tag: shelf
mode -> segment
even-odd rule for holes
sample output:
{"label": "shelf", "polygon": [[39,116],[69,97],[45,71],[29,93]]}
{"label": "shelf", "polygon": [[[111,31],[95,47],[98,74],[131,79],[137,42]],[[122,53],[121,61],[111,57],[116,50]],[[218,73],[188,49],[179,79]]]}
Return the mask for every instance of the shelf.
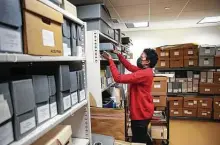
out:
{"label": "shelf", "polygon": [[170,120],[188,120],[197,121],[201,121],[214,122],[220,122],[220,120],[217,120],[204,118],[190,117],[169,117]]}
{"label": "shelf", "polygon": [[207,97],[220,96],[220,95],[216,94],[207,94],[193,93],[167,93],[167,96],[194,96],[203,97]]}
{"label": "shelf", "polygon": [[98,30],[99,33],[100,41],[105,42],[111,42],[115,44],[118,44],[118,42],[110,37],[104,34],[99,31]]}
{"label": "shelf", "polygon": [[107,90],[111,87],[117,83],[114,83],[116,82],[112,83],[109,85],[107,85],[109,86],[103,89],[102,88],[102,92],[106,91]]}
{"label": "shelf", "polygon": [[67,11],[61,8],[48,0],[38,0],[40,1],[46,5],[50,7],[63,14],[64,16],[65,17],[66,17],[75,22],[76,23],[81,24],[79,25],[84,25],[84,22],[78,18]]}
{"label": "shelf", "polygon": [[86,100],[83,101],[74,106],[69,110],[63,114],[62,115],[58,115],[53,118],[52,118],[43,124],[41,125],[31,132],[26,136],[20,140],[18,141],[13,142],[11,145],[28,145],[33,143],[34,142],[49,131],[50,130],[62,122],[67,118],[72,115],[78,110],[80,109],[88,103],[88,101]]}
{"label": "shelf", "polygon": [[12,54],[4,53],[0,53],[0,62],[14,62],[12,63],[21,62],[45,62],[62,61],[84,61],[86,60],[85,57],[68,56],[35,56],[24,54]]}
{"label": "shelf", "polygon": [[155,68],[155,70],[160,71],[178,71],[185,70],[186,71],[188,70],[191,71],[189,70],[194,71],[202,71],[210,69],[220,69],[220,67],[213,67],[215,66],[211,67],[201,67],[197,66],[199,67],[191,67],[177,68]]}
{"label": "shelf", "polygon": [[73,138],[72,139],[72,143],[73,141],[72,145],[89,145],[89,139]]}

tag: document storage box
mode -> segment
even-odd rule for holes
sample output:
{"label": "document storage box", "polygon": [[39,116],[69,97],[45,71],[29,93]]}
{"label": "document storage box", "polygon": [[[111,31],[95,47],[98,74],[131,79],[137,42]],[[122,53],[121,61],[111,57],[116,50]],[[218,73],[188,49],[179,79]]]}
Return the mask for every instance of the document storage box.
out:
{"label": "document storage box", "polygon": [[21,53],[23,52],[22,47],[23,49],[22,40],[22,32],[21,34],[22,27],[22,23],[21,10],[20,1],[18,0],[1,0],[0,3],[0,41],[1,43],[0,48],[0,52],[4,52]]}
{"label": "document storage box", "polygon": [[156,67],[159,68],[169,68],[170,67],[170,63],[169,58],[165,58],[167,59],[159,59],[157,64]]}
{"label": "document storage box", "polygon": [[213,105],[214,111],[219,111],[220,113],[220,97],[215,97],[214,100]]}
{"label": "document storage box", "polygon": [[198,99],[195,97],[184,97],[184,106],[183,104],[184,108],[197,108],[198,104]]}
{"label": "document storage box", "polygon": [[173,68],[184,67],[184,62],[183,58],[177,58],[179,57],[175,58],[170,58],[170,68]]}
{"label": "document storage box", "polygon": [[76,6],[75,6],[67,0],[63,0],[62,8],[70,13],[74,16],[77,17],[77,10]]}
{"label": "document storage box", "polygon": [[57,105],[56,96],[50,96],[49,100],[50,114],[51,119],[52,118],[58,114],[57,109]]}
{"label": "document storage box", "polygon": [[153,102],[155,107],[166,107],[167,106],[166,102],[167,98],[166,96],[158,96],[154,95],[153,98]]}
{"label": "document storage box", "polygon": [[199,58],[199,66],[203,66],[208,67],[206,66],[210,67],[208,66],[214,66],[214,57],[210,56],[203,56],[205,57],[201,56]]}
{"label": "document storage box", "polygon": [[214,56],[216,53],[216,47],[214,46],[210,46],[206,45],[208,46],[200,46],[199,49],[199,56]]}
{"label": "document storage box", "polygon": [[194,56],[186,56],[188,57],[184,57],[184,67],[193,67],[198,66],[198,57]]}
{"label": "document storage box", "polygon": [[183,108],[183,116],[188,117],[197,117],[197,109],[195,108]]}
{"label": "document storage box", "polygon": [[195,45],[191,44],[191,46],[188,46],[183,48],[184,54],[184,58],[190,56],[198,56],[198,45]]}
{"label": "document storage box", "polygon": [[[0,86],[0,100],[4,100],[7,101],[7,104],[9,108],[11,116],[12,114],[13,116],[13,112],[12,99],[10,94],[9,85],[8,83],[1,83]],[[1,117],[3,116],[1,115],[0,115]]]}
{"label": "document storage box", "polygon": [[32,79],[27,79],[25,80],[19,80],[13,81],[10,83],[10,87],[12,98],[13,103],[14,111],[15,116],[17,116],[25,113],[34,109],[35,107],[35,98],[34,91],[32,83]]}
{"label": "document storage box", "polygon": [[85,89],[84,78],[84,72],[85,71],[81,70],[77,72],[77,76],[78,88],[79,102],[80,102],[86,99]]}
{"label": "document storage box", "polygon": [[168,101],[169,101],[170,108],[182,108],[183,106],[183,97],[168,97]]}
{"label": "document storage box", "polygon": [[212,113],[212,109],[208,109],[200,108],[198,110],[197,117],[200,118],[209,118],[210,120]]}
{"label": "document storage box", "polygon": [[201,108],[212,109],[212,105],[213,99],[211,98],[198,98],[198,108]]}
{"label": "document storage box", "polygon": [[85,50],[85,44],[84,46],[85,42],[85,36],[84,32],[85,34],[85,30],[84,26],[77,25],[76,27],[77,37],[76,41],[77,51],[77,56],[84,56]]}
{"label": "document storage box", "polygon": [[169,59],[170,55],[170,50],[168,49],[164,49],[160,47],[156,48],[156,52],[157,52],[159,60],[160,59]]}
{"label": "document storage box", "polygon": [[14,141],[13,126],[11,120],[5,123],[0,125],[0,144],[3,145],[7,145]]}
{"label": "document storage box", "polygon": [[71,101],[72,105],[74,105],[78,103],[78,91],[77,93],[78,88],[77,79],[77,72],[76,71],[74,72],[70,72],[70,76],[71,86],[70,90],[71,94]]}
{"label": "document storage box", "polygon": [[21,138],[25,136],[31,131],[36,128],[36,124],[35,111],[33,110],[30,111],[25,113],[19,116],[14,116],[14,132],[15,138],[16,140],[20,140]]}
{"label": "document storage box", "polygon": [[72,56],[77,56],[78,53],[77,48],[77,38],[78,40],[77,35],[77,29],[76,31],[77,27],[76,28],[77,25],[76,24],[72,22],[71,25],[71,46]]}
{"label": "document storage box", "polygon": [[154,81],[152,87],[152,95],[166,95],[167,93],[167,78],[165,77],[154,77]]}
{"label": "document storage box", "polygon": [[154,139],[167,139],[167,127],[165,126],[151,126],[151,137]]}
{"label": "document storage box", "polygon": [[109,50],[107,51],[111,50],[109,51],[114,50],[114,45],[111,43],[101,43],[99,44],[100,50]]}
{"label": "document storage box", "polygon": [[71,99],[70,92],[68,89],[67,91],[59,92],[56,94],[58,95],[57,98],[57,103],[58,113],[61,114],[62,114],[66,111],[71,108],[72,104],[71,106]]}
{"label": "document storage box", "polygon": [[53,76],[49,76],[46,78],[48,78],[49,92],[49,96],[53,96],[56,95],[56,86],[55,77]]}
{"label": "document storage box", "polygon": [[62,25],[63,41],[63,52],[64,56],[71,56],[71,22],[69,20],[65,19],[64,18],[64,23]]}
{"label": "document storage box", "polygon": [[57,11],[40,2],[41,1],[33,0],[25,0],[23,1],[24,5],[24,48],[25,53],[33,55],[46,55],[57,56],[61,56],[63,55],[62,34],[62,30],[61,25],[63,22],[63,15]]}
{"label": "document storage box", "polygon": [[87,23],[87,29],[88,31],[93,30],[98,30],[102,33],[112,38],[114,38],[114,30],[102,20],[101,19],[98,19],[94,20],[90,20],[86,21]]}
{"label": "document storage box", "polygon": [[92,5],[78,6],[77,9],[78,14],[78,18],[79,18],[85,21],[93,19],[101,19],[110,26],[111,26],[112,22],[111,21],[111,17],[109,12],[106,7],[102,4],[94,4]]}
{"label": "document storage box", "polygon": [[50,118],[50,110],[49,99],[47,102],[43,102],[39,104],[36,105],[36,110],[35,108],[36,114],[36,119],[37,125],[39,125],[46,121]]}
{"label": "document storage box", "polygon": [[183,53],[183,49],[181,47],[177,47],[175,48],[170,48],[170,58],[174,58],[183,59],[184,54]]}
{"label": "document storage box", "polygon": [[183,109],[181,108],[170,108],[170,116],[173,117],[179,117],[183,116]]}
{"label": "document storage box", "polygon": [[220,111],[216,112],[214,112],[214,120],[220,120]]}

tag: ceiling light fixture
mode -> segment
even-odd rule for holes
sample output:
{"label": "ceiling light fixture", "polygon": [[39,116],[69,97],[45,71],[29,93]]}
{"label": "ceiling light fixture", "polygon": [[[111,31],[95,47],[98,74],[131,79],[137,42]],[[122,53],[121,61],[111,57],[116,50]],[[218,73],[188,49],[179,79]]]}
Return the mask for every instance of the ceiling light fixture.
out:
{"label": "ceiling light fixture", "polygon": [[216,23],[220,22],[220,16],[214,16],[210,17],[206,17],[199,21],[198,24],[212,23]]}
{"label": "ceiling light fixture", "polygon": [[137,28],[140,27],[148,27],[149,26],[149,22],[136,22],[138,23],[132,23],[135,25],[133,26]]}

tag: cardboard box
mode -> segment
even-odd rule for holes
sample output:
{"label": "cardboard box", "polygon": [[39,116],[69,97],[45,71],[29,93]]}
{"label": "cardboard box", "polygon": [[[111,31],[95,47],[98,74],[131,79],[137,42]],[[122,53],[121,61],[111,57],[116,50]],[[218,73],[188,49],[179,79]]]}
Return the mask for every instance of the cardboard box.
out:
{"label": "cardboard box", "polygon": [[0,48],[0,52],[23,53],[21,52],[23,52],[22,47],[23,49],[22,38],[22,32],[21,34],[22,26],[22,18],[20,2],[19,0],[1,0],[0,7],[0,12],[2,15],[0,18],[0,41],[1,43]]}
{"label": "cardboard box", "polygon": [[46,78],[48,78],[49,92],[49,96],[55,96],[56,94],[56,87],[55,76],[51,75],[53,76],[49,76]]}
{"label": "cardboard box", "polygon": [[170,108],[170,116],[173,117],[179,117],[183,116],[183,109],[181,108]]}
{"label": "cardboard box", "polygon": [[200,46],[199,51],[199,56],[214,56],[216,53],[216,47],[214,46]]}
{"label": "cardboard box", "polygon": [[33,55],[46,55],[57,56],[61,56],[63,55],[62,34],[61,24],[63,23],[63,15],[57,11],[36,0],[24,0],[24,49],[25,53]]}
{"label": "cardboard box", "polygon": [[198,99],[195,97],[184,97],[184,106],[183,104],[184,108],[197,108],[198,104]]}
{"label": "cardboard box", "polygon": [[183,58],[170,58],[170,68],[173,68],[184,67],[184,63]]}
{"label": "cardboard box", "polygon": [[159,59],[157,64],[156,67],[159,68],[169,68],[170,67],[170,63],[168,58],[166,59]]}
{"label": "cardboard box", "polygon": [[210,56],[200,56],[199,59],[199,66],[204,67],[209,67],[214,66],[214,57]]}
{"label": "cardboard box", "polygon": [[198,108],[203,108],[212,109],[212,105],[213,99],[211,98],[198,98]]}
{"label": "cardboard box", "polygon": [[202,118],[211,118],[212,113],[212,109],[210,109],[198,108],[198,112],[197,117]]}
{"label": "cardboard box", "polygon": [[215,89],[214,92],[215,90],[214,94],[220,94],[220,84],[215,84]]}
{"label": "cardboard box", "polygon": [[214,76],[213,78],[214,72],[212,71],[208,71],[207,74],[207,83],[213,83],[213,80]]}
{"label": "cardboard box", "polygon": [[184,57],[184,67],[193,67],[198,66],[198,57],[194,56],[186,56],[188,57]]}
{"label": "cardboard box", "polygon": [[154,77],[154,81],[152,87],[152,95],[166,95],[167,93],[167,78],[165,77]]}
{"label": "cardboard box", "polygon": [[207,81],[207,72],[201,72],[200,75],[201,77],[200,82],[202,83],[206,83]]}
{"label": "cardboard box", "polygon": [[214,65],[216,66],[220,66],[220,56],[215,56],[215,61]]}
{"label": "cardboard box", "polygon": [[169,49],[164,49],[160,47],[159,47],[155,49],[157,50],[156,51],[158,55],[159,60],[160,59],[169,59],[170,55],[170,53]]}
{"label": "cardboard box", "polygon": [[181,47],[177,47],[175,48],[171,48],[170,51],[170,58],[174,58],[183,59],[183,49]]}
{"label": "cardboard box", "polygon": [[168,97],[169,105],[170,108],[182,108],[183,106],[183,97]]}
{"label": "cardboard box", "polygon": [[72,130],[70,125],[59,125],[57,126],[48,132],[43,136],[37,140],[37,141],[32,144],[33,145],[44,145],[42,144],[47,145],[70,145],[74,144],[72,142]]}
{"label": "cardboard box", "polygon": [[200,83],[199,89],[199,93],[204,94],[215,94],[216,92],[216,85],[212,83],[213,84],[207,83]]}
{"label": "cardboard box", "polygon": [[166,107],[167,106],[166,102],[166,98],[168,97],[164,96],[155,96],[154,94],[153,98],[153,102],[155,107]]}
{"label": "cardboard box", "polygon": [[65,10],[72,14],[73,16],[77,17],[77,11],[76,6],[75,6],[67,0],[62,0],[62,2],[63,2],[61,7]]}
{"label": "cardboard box", "polygon": [[197,117],[197,109],[193,108],[189,109],[191,108],[183,108],[183,116],[188,117]]}
{"label": "cardboard box", "polygon": [[7,145],[14,141],[13,127],[12,122],[11,120],[6,123],[0,125],[0,135],[1,133],[0,138],[0,144],[3,145]]}
{"label": "cardboard box", "polygon": [[219,111],[220,113],[220,97],[214,97],[213,105],[214,111]]}
{"label": "cardboard box", "polygon": [[214,72],[214,83],[219,84],[220,84],[220,72]]}
{"label": "cardboard box", "polygon": [[220,111],[218,112],[214,112],[214,119],[216,120],[220,120]]}
{"label": "cardboard box", "polygon": [[198,56],[198,45],[191,45],[193,46],[186,47],[182,50],[184,50],[184,57],[191,56]]}
{"label": "cardboard box", "polygon": [[165,126],[151,126],[151,137],[154,139],[167,139],[167,127]]}

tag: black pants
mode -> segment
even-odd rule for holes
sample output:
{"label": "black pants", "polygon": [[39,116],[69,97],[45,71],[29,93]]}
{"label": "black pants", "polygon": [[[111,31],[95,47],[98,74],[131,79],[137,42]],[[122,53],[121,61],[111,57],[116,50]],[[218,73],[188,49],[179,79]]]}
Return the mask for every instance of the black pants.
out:
{"label": "black pants", "polygon": [[148,145],[153,145],[152,140],[148,133],[148,126],[150,122],[150,120],[132,120],[131,122],[132,138],[132,142],[135,143],[146,143]]}

